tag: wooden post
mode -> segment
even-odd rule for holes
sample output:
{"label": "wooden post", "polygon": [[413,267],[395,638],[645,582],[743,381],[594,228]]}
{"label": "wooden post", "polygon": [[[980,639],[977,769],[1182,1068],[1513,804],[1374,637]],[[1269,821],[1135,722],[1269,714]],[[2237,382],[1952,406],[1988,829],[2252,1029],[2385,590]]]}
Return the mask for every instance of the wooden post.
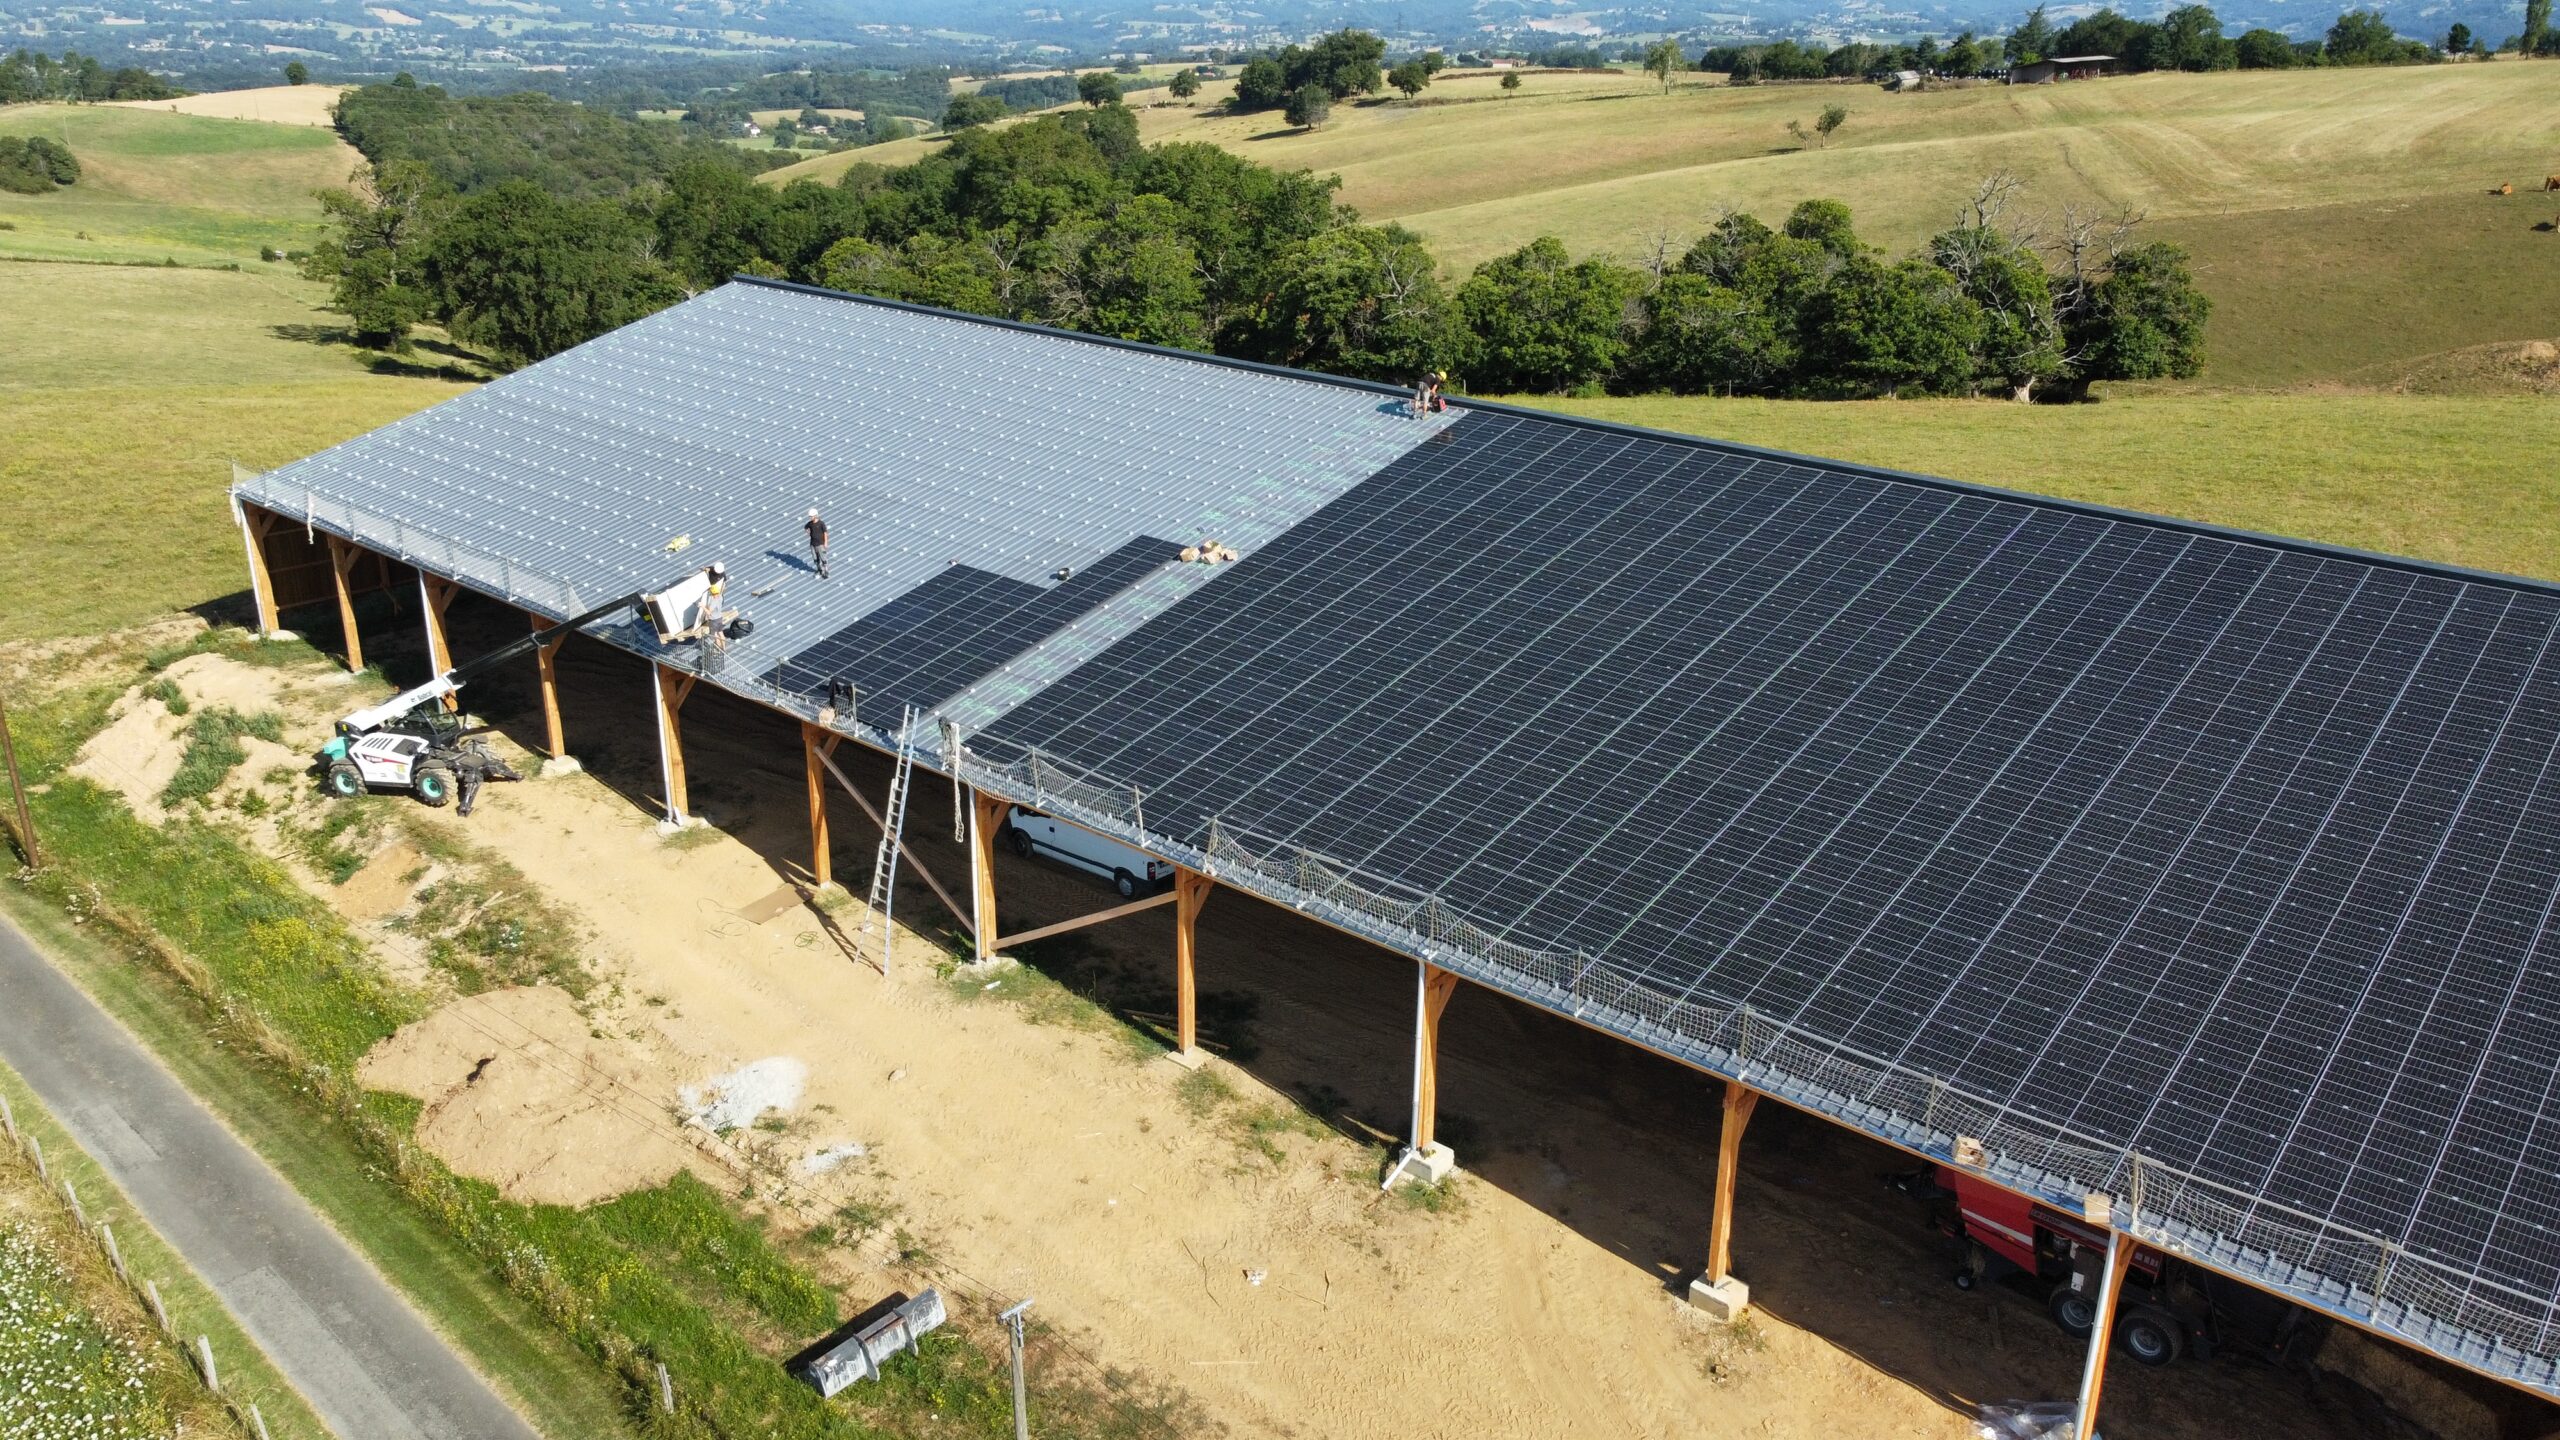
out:
{"label": "wooden post", "polygon": [[[432,675],[440,676],[454,667],[445,628],[445,611],[459,590],[458,583],[419,570],[422,605],[422,612],[428,648],[428,657]],[[440,698],[444,709],[451,710],[460,709],[456,694],[449,693]]]}
{"label": "wooden post", "polygon": [[1715,1182],[1707,1275],[1711,1283],[1724,1281],[1731,1274],[1732,1209],[1738,1173],[1739,1146],[1759,1093],[1735,1081],[1726,1082]]}
{"label": "wooden post", "polygon": [[327,540],[342,629],[343,648],[347,667],[350,672],[361,671],[364,667],[362,644],[352,597],[351,571],[365,552],[353,543],[335,535],[328,535]]}
{"label": "wooden post", "polygon": [[280,628],[275,588],[264,545],[265,537],[275,522],[275,517],[265,510],[243,504],[238,509],[246,549],[259,634],[263,637],[273,636]]}
{"label": "wooden post", "polygon": [[831,844],[826,801],[826,777],[823,760],[840,744],[841,737],[803,721],[804,761],[812,852],[811,870],[815,886],[822,890],[831,884]]}
{"label": "wooden post", "polygon": [[1175,954],[1177,971],[1176,1022],[1179,1057],[1186,1063],[1197,1064],[1199,1057],[1196,1014],[1196,921],[1215,884],[1210,878],[1186,868],[1177,868],[1175,881],[1176,901],[1176,941]]}
{"label": "wooden post", "polygon": [[[540,694],[546,728],[546,753],[552,760],[566,757],[565,734],[559,705],[556,671],[556,655],[571,633],[565,627],[558,635],[536,647]],[[549,627],[551,623],[540,615],[527,612],[533,630],[537,632]]]}
{"label": "wooden post", "polygon": [[2088,1343],[2078,1399],[2074,1435],[2091,1436],[2098,1416],[2107,1354],[2110,1349],[2113,1325],[2125,1277],[2137,1246],[2110,1227],[2105,1265],[2095,1308],[2095,1321]]}
{"label": "wooden post", "polygon": [[679,712],[698,678],[653,661],[653,704],[657,719],[662,765],[662,781],[670,824],[684,824],[689,811]]}
{"label": "wooden post", "polygon": [[976,959],[983,962],[996,955],[997,921],[997,899],[993,871],[996,836],[1001,832],[1011,808],[1009,801],[972,789],[971,794],[971,836],[972,902]]}
{"label": "wooden post", "polygon": [[1453,972],[1425,963],[1416,1048],[1417,1073],[1412,1144],[1416,1152],[1428,1152],[1436,1141],[1437,1042],[1442,1014],[1460,978]]}

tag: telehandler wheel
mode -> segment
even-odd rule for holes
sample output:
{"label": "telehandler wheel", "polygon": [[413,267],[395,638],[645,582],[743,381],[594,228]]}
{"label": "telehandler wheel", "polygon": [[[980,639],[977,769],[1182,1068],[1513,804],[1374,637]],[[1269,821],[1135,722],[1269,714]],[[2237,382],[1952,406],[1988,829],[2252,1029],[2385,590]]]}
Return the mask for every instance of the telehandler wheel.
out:
{"label": "telehandler wheel", "polygon": [[362,796],[365,788],[360,772],[354,764],[346,761],[336,761],[329,766],[323,777],[324,790],[332,797],[339,799],[352,799]]}
{"label": "telehandler wheel", "polygon": [[453,795],[455,782],[452,768],[442,761],[427,761],[419,764],[413,773],[411,783],[413,792],[418,800],[431,807],[441,807],[449,803]]}

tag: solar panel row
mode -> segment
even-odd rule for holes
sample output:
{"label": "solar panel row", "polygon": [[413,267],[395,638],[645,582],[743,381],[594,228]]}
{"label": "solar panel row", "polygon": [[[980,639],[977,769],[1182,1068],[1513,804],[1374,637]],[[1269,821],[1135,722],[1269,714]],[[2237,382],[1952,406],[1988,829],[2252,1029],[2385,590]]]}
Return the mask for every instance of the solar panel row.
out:
{"label": "solar panel row", "polygon": [[1475,415],[1410,454],[990,728],[991,736],[1146,785],[1151,826],[1197,844],[1215,814],[1427,891],[1510,939],[1638,964],[1659,987],[1769,1015],[2076,1131],[2373,1233],[2540,1296],[2560,1285],[2560,1136],[2548,1119],[2555,974],[2541,948],[2560,883],[2548,759],[2560,742],[2559,601],[2546,594],[1989,495],[1510,416]]}

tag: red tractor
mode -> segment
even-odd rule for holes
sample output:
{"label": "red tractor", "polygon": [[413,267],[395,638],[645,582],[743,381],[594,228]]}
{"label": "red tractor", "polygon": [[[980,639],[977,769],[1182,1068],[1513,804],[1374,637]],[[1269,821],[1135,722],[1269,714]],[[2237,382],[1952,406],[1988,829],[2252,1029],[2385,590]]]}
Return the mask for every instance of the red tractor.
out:
{"label": "red tractor", "polygon": [[[2086,1338],[2093,1328],[2107,1258],[2107,1231],[2078,1217],[2019,1195],[1962,1170],[1941,1166],[1896,1178],[1897,1186],[1930,1199],[1937,1225],[1962,1245],[1953,1283],[1967,1291],[1995,1279],[2039,1294],[2056,1324],[2073,1337]],[[2191,1350],[2202,1358],[2214,1349],[2216,1307],[2202,1275],[2151,1248],[2137,1245],[2116,1310],[2115,1341],[2143,1365],[2165,1366]]]}

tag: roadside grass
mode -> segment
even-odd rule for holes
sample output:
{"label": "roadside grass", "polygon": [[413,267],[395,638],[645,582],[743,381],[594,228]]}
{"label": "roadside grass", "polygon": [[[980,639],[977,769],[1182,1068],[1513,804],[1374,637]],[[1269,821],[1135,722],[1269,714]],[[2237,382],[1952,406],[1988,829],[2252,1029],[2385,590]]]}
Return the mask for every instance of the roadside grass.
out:
{"label": "roadside grass", "polygon": [[0,1097],[5,1095],[17,1126],[40,1140],[53,1182],[69,1181],[92,1225],[108,1225],[135,1285],[149,1280],[157,1289],[176,1336],[163,1338],[143,1307],[97,1253],[97,1246],[79,1239],[55,1200],[33,1193],[38,1182],[31,1167],[0,1155],[0,1208],[23,1196],[28,1217],[51,1214],[54,1251],[72,1273],[91,1310],[120,1319],[162,1352],[177,1382],[166,1406],[184,1417],[180,1432],[194,1435],[198,1426],[250,1440],[217,1405],[204,1399],[180,1347],[201,1334],[211,1342],[224,1390],[244,1407],[255,1404],[272,1440],[325,1440],[329,1431],[189,1265],[141,1217],[92,1157],[82,1150],[14,1071],[0,1064]]}
{"label": "roadside grass", "polygon": [[1515,402],[1582,415],[2520,575],[2560,580],[2560,431],[2549,400],[2530,397],[2220,392],[2179,388],[2103,387],[2099,404],[2023,407],[1999,401],[1921,400],[1837,403],[1661,396],[1589,399],[1518,397]]}
{"label": "roadside grass", "polygon": [[41,103],[0,107],[0,135],[46,136],[67,143],[84,169],[76,185],[39,195],[0,194],[0,216],[15,228],[0,232],[0,255],[60,260],[261,266],[260,249],[308,250],[321,236],[321,215],[312,191],[345,183],[360,157],[330,129],[198,116],[134,107]]}
{"label": "roadside grass", "polygon": [[347,347],[279,335],[336,334],[339,319],[316,309],[320,288],[273,275],[0,263],[0,315],[77,314],[80,323],[13,325],[0,349],[0,511],[11,517],[13,603],[0,612],[0,641],[93,633],[245,590],[242,543],[225,498],[233,461],[260,470],[302,456],[466,390],[450,381],[370,374]]}
{"label": "roadside grass", "polygon": [[[213,825],[182,820],[151,830],[100,789],[63,774],[63,764],[120,689],[153,672],[136,656],[130,670],[30,704],[25,763],[50,864],[5,889],[11,910],[30,913],[48,940],[75,929],[91,940],[72,968],[252,1140],[272,1155],[278,1129],[291,1130],[284,1170],[555,1435],[836,1437],[875,1433],[948,1434],[953,1413],[986,1418],[957,1433],[999,1436],[1009,1427],[1009,1378],[983,1332],[992,1319],[961,1304],[954,1328],[977,1336],[970,1355],[844,1406],[825,1404],[778,1363],[835,1322],[837,1298],[773,1247],[759,1222],[729,1208],[712,1186],[687,1178],[583,1210],[508,1202],[491,1185],[458,1177],[410,1140],[420,1107],[360,1091],[352,1073],[365,1049],[424,1008],[417,993],[387,981],[359,941],[287,874]],[[1056,1350],[1031,1376],[1053,1436],[1131,1436],[1186,1432],[1181,1398],[1094,1373],[1070,1350]],[[924,1241],[896,1228],[890,1261],[908,1274],[930,1274],[940,1263]],[[673,1380],[676,1414],[656,1410],[659,1365]],[[947,1406],[939,1416],[895,1413],[899,1400]]]}

